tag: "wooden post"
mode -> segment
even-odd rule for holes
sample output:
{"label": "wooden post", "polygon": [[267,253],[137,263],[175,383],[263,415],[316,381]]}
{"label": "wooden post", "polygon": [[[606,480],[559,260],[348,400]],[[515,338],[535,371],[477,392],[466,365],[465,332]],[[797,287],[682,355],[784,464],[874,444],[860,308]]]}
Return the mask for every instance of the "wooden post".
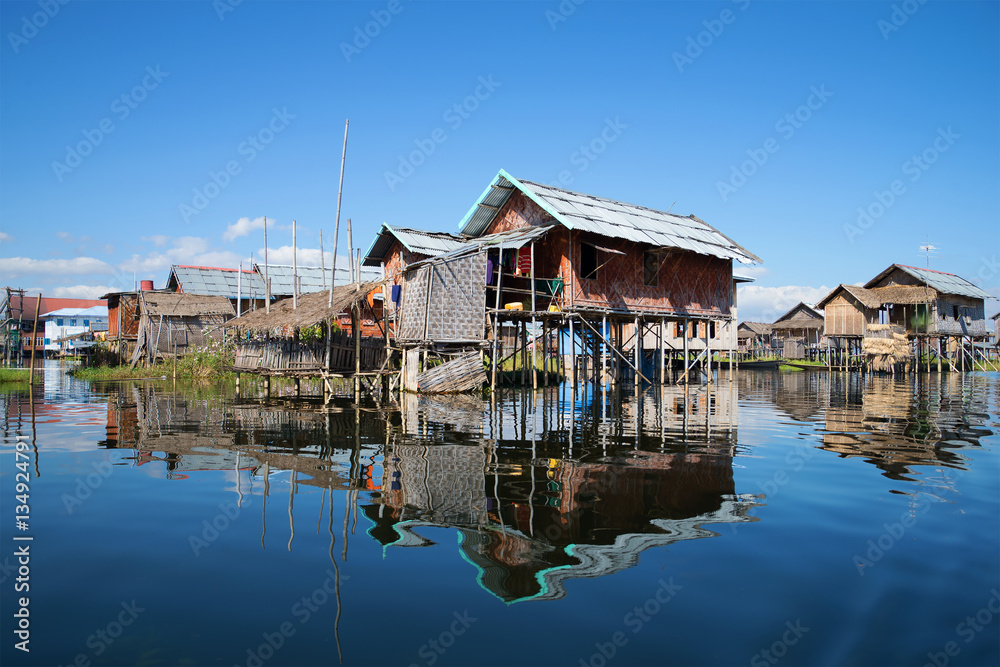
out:
{"label": "wooden post", "polygon": [[689,332],[690,320],[685,317],[684,322],[683,354],[684,358],[683,366],[684,364],[684,379],[686,385],[689,380],[688,360],[689,354],[689,346],[688,342],[689,338]]}
{"label": "wooden post", "polygon": [[501,240],[499,246],[498,263],[496,269],[497,278],[496,285],[495,305],[494,324],[493,358],[492,363],[492,368],[491,391],[495,391],[498,367],[501,357],[500,351],[502,348],[500,341],[501,333],[501,323],[499,315],[501,296],[503,245]]}
{"label": "wooden post", "polygon": [[[34,384],[34,364],[38,321],[40,313],[40,308],[42,296],[40,292],[36,299],[36,309],[33,324],[31,343],[31,352],[29,364],[29,386]],[[23,296],[21,300],[23,301]]]}
{"label": "wooden post", "polygon": [[538,386],[538,375],[534,356],[535,357],[537,350],[537,328],[536,315],[537,311],[536,302],[535,274],[534,248],[535,244],[533,240],[530,245],[530,264],[529,278],[531,285],[532,332],[533,342],[533,348],[531,357],[532,381],[533,389],[537,390]]}
{"label": "wooden post", "polygon": [[542,355],[543,371],[543,383],[546,388],[549,384],[549,370],[548,365],[549,347],[549,336],[550,332],[548,319],[543,319],[542,325],[543,329],[543,351]]}
{"label": "wooden post", "polygon": [[706,348],[706,370],[707,382],[710,386],[712,383],[712,358],[711,345],[713,338],[711,335],[711,331],[713,322],[709,321],[706,321],[706,330],[705,334]]}
{"label": "wooden post", "polygon": [[569,319],[569,327],[570,357],[568,366],[569,370],[569,377],[571,392],[575,395],[576,385],[576,346],[574,334],[574,322],[572,316]]}
{"label": "wooden post", "polygon": [[642,352],[642,332],[640,320],[637,315],[635,318],[636,337],[634,349],[634,365],[636,369],[634,383],[637,391],[640,385],[641,356]]}
{"label": "wooden post", "polygon": [[352,308],[351,312],[352,324],[352,331],[354,338],[354,349],[355,353],[354,368],[354,397],[356,403],[360,400],[360,394],[361,350],[361,338],[360,315],[360,308],[356,303]]}
{"label": "wooden post", "polygon": [[596,343],[601,346],[601,384],[604,385],[607,378],[607,347],[608,343],[607,339],[608,335],[607,326],[607,316],[606,314],[602,316],[602,321],[601,340]]}

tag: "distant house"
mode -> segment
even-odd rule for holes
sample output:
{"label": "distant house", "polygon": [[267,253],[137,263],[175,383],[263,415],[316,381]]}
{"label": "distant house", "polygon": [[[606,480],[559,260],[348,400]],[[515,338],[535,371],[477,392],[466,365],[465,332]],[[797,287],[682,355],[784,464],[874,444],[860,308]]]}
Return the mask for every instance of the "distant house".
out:
{"label": "distant house", "polygon": [[229,299],[224,296],[207,296],[159,291],[139,291],[138,296],[139,302],[138,307],[139,317],[137,340],[131,355],[131,362],[133,366],[142,361],[148,364],[154,363],[159,359],[164,359],[185,354],[195,347],[202,346],[211,340],[222,340],[221,325],[236,315]]}
{"label": "distant house", "polygon": [[264,308],[266,303],[265,286],[262,278],[256,271],[217,267],[173,265],[167,280],[166,291],[202,296],[223,296],[230,300],[236,313],[248,312],[258,308]]}
{"label": "distant house", "polygon": [[33,349],[38,356],[45,353],[45,339],[43,322],[39,321],[36,337],[32,340],[32,332],[34,328],[36,310],[41,321],[41,315],[65,308],[85,309],[95,306],[107,306],[106,301],[99,299],[77,299],[48,297],[42,296],[40,304],[37,296],[26,296],[19,290],[8,289],[0,307],[0,324],[3,328],[4,358],[13,360],[30,356]]}
{"label": "distant house", "polygon": [[750,321],[740,323],[737,328],[737,336],[740,351],[746,351],[770,349],[772,345],[772,329],[771,324]]}
{"label": "distant house", "polygon": [[987,339],[984,300],[995,298],[965,279],[954,274],[902,265],[893,264],[861,287],[841,284],[818,304],[825,309],[826,331],[828,336],[838,338],[864,338],[871,324],[891,325],[911,337],[933,337],[966,336],[976,339]]}
{"label": "distant house", "polygon": [[88,308],[63,308],[40,315],[40,321],[44,323],[44,347],[46,356],[55,356],[61,354],[67,354],[93,345],[93,332],[106,331],[108,327],[108,308],[104,306],[92,306]]}
{"label": "distant house", "polygon": [[824,334],[824,317],[823,313],[805,303],[800,302],[770,325],[774,336],[784,349],[783,355],[787,358],[802,358],[804,348],[818,345]]}
{"label": "distant house", "polygon": [[994,346],[1000,348],[1000,311],[991,317],[994,323]]}

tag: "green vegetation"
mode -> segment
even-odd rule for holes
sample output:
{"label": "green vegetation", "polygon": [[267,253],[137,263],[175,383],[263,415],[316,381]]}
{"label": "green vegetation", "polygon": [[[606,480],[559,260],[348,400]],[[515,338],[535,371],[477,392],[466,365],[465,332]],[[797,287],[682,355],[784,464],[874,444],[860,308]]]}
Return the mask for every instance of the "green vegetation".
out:
{"label": "green vegetation", "polygon": [[[71,375],[79,379],[90,380],[118,380],[140,378],[178,377],[187,379],[196,378],[231,378],[235,375],[228,369],[234,364],[234,348],[231,341],[226,343],[212,342],[202,347],[197,348],[175,361],[162,361],[150,367],[137,366],[133,368],[126,364],[113,366],[108,365],[80,366],[70,371]],[[109,355],[95,355],[95,358],[108,358]]]}
{"label": "green vegetation", "polygon": [[29,380],[29,373],[28,369],[20,368],[0,368],[0,383],[23,383],[27,384]]}

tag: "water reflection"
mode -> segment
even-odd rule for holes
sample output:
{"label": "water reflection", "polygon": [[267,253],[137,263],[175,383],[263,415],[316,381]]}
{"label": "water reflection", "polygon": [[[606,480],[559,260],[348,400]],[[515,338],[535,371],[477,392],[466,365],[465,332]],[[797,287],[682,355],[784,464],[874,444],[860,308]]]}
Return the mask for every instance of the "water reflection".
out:
{"label": "water reflection", "polygon": [[980,439],[993,434],[988,427],[989,391],[995,391],[996,383],[984,374],[926,374],[897,378],[849,373],[802,372],[789,374],[740,374],[740,395],[745,400],[771,402],[792,420],[823,423],[822,448],[843,458],[860,457],[881,470],[884,476],[894,480],[915,481],[914,475],[920,466],[937,466],[965,469],[968,460],[960,449],[980,446]]}
{"label": "water reflection", "polygon": [[[405,395],[394,409],[359,408],[350,403],[256,398],[223,400],[213,393],[178,392],[169,385],[109,386],[105,448],[132,448],[136,465],[163,463],[169,479],[183,479],[194,471],[235,470],[238,485],[263,481],[264,510],[261,516],[261,546],[267,547],[267,505],[287,503],[290,550],[295,534],[294,499],[301,485],[322,488],[325,494],[347,493],[353,521],[344,516],[342,557],[346,559],[349,532],[354,535],[360,514],[367,535],[388,549],[432,546],[428,528],[452,528],[459,532],[457,555],[471,565],[479,585],[506,603],[565,597],[567,580],[607,575],[634,566],[645,550],[718,534],[711,525],[757,521],[751,512],[763,499],[737,490],[732,463],[739,454],[737,394],[747,405],[768,404],[794,422],[813,424],[817,447],[841,457],[861,457],[891,479],[910,480],[916,466],[964,467],[962,447],[975,446],[992,431],[986,429],[988,378],[952,375],[898,379],[818,372],[791,374],[747,372],[710,386],[649,388],[645,392],[588,390],[572,395],[565,387],[504,395],[496,405],[470,396],[432,397]],[[272,477],[288,474],[288,499],[269,499]]]}
{"label": "water reflection", "polygon": [[[715,536],[709,524],[757,520],[748,514],[757,498],[736,493],[732,464],[737,445],[735,385],[716,387],[663,387],[640,394],[609,392],[568,394],[564,389],[508,394],[499,405],[466,396],[433,398],[405,395],[398,410],[365,409],[342,403],[250,399],[226,402],[138,386],[110,388],[106,438],[101,446],[134,449],[137,464],[163,463],[171,480],[202,470],[237,470],[268,483],[276,471],[289,471],[289,517],[299,484],[352,493],[351,505],[370,521],[366,533],[387,548],[433,545],[420,531],[428,526],[458,529],[461,556],[475,567],[480,585],[504,601],[562,598],[566,579],[606,575],[635,565],[642,551],[684,540]],[[262,515],[262,546],[267,526]]]}

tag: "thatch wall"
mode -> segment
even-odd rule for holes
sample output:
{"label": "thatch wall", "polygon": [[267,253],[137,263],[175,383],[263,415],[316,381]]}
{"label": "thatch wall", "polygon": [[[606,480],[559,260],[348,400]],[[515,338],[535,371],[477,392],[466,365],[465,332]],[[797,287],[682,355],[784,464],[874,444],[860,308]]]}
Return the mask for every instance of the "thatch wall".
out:
{"label": "thatch wall", "polygon": [[404,272],[403,293],[397,333],[398,340],[448,342],[466,342],[483,340],[485,332],[485,309],[486,251],[441,261],[432,261]]}

